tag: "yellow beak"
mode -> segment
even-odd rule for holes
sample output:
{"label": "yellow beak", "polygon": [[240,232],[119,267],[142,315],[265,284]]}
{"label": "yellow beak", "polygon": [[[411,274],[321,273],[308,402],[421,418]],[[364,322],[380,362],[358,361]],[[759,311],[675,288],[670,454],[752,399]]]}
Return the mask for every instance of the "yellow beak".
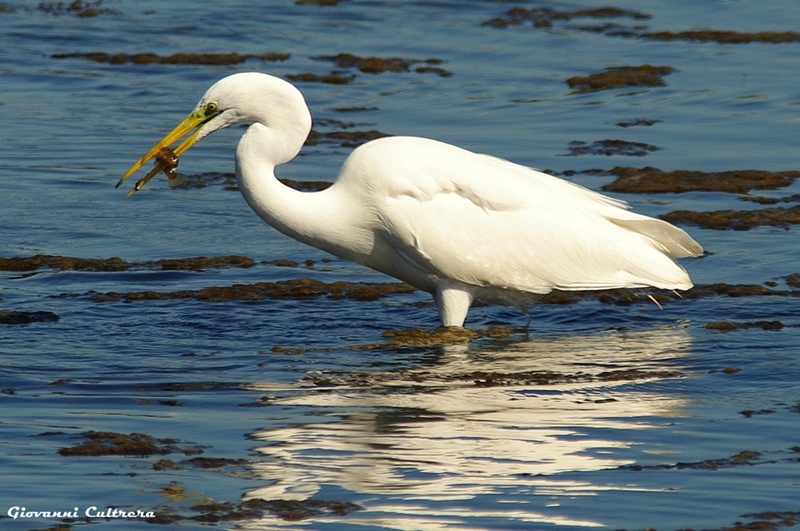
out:
{"label": "yellow beak", "polygon": [[[199,140],[198,136],[201,126],[217,116],[219,112],[209,112],[205,109],[201,109],[186,118],[169,133],[156,143],[150,150],[128,169],[116,185],[118,187],[140,168],[166,148],[190,132],[192,133],[172,151],[176,161],[178,157],[190,148]],[[167,165],[164,161],[159,159],[153,169],[144,177],[140,179],[125,197],[130,197],[161,171],[171,171],[175,165]]]}

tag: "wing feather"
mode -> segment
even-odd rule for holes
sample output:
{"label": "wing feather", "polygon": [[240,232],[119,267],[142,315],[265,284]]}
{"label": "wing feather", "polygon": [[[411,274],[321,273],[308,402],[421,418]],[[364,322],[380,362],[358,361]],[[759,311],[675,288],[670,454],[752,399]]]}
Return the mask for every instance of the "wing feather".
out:
{"label": "wing feather", "polygon": [[363,145],[348,159],[343,176],[363,176],[357,180],[380,222],[382,238],[404,264],[396,266],[397,272],[407,270],[409,265],[433,279],[462,282],[469,285],[543,293],[556,289],[574,290],[653,286],[674,289],[687,289],[692,286],[687,273],[670,258],[701,255],[703,249],[685,232],[665,222],[630,212],[623,202],[526,167],[431,140],[407,137],[392,137]]}

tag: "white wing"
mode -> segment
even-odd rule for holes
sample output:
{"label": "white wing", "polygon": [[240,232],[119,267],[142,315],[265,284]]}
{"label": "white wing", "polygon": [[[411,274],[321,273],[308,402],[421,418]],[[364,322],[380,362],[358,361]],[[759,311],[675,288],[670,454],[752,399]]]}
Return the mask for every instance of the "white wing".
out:
{"label": "white wing", "polygon": [[546,294],[553,289],[574,290],[653,286],[672,289],[689,289],[692,285],[685,271],[671,257],[699,256],[703,249],[685,232],[665,222],[627,211],[626,204],[532,169],[428,139],[395,136],[366,144],[350,155],[339,180],[353,192],[355,186],[377,220],[376,234],[383,256],[391,255],[391,263],[367,263],[418,286],[425,275],[431,282],[454,281],[470,285]]}

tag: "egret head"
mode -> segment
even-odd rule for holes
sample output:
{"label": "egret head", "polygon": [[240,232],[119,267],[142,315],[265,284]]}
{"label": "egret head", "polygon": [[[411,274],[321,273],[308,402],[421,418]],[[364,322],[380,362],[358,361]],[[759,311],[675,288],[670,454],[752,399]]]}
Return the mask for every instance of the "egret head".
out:
{"label": "egret head", "polygon": [[[161,171],[170,172],[177,164],[177,158],[197,142],[212,132],[225,126],[220,118],[223,113],[219,101],[204,97],[196,109],[170,132],[155,144],[151,149],[129,168],[116,185],[118,187],[134,173],[153,158],[157,158],[157,164],[146,176],[138,181],[134,187],[127,195],[129,197],[139,190],[156,175]],[[175,163],[171,167],[159,154],[170,149],[171,145],[188,134],[188,136],[175,148],[170,151]]]}
{"label": "egret head", "polygon": [[[156,165],[145,177],[139,180],[127,196],[133,195],[162,170],[169,175],[177,164],[177,158],[203,138],[216,131],[234,124],[260,122],[266,125],[283,126],[292,122],[307,135],[310,128],[310,119],[304,99],[298,90],[286,81],[261,73],[248,72],[233,74],[222,79],[209,88],[191,113],[169,133],[160,140],[125,173],[117,184],[117,188],[151,159],[156,159]],[[183,141],[175,147],[170,146],[184,137]]]}

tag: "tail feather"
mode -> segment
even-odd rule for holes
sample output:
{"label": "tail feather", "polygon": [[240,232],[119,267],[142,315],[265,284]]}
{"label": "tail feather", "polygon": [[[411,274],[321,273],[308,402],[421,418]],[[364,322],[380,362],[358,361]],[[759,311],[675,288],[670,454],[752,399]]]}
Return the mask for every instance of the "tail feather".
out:
{"label": "tail feather", "polygon": [[652,242],[654,246],[672,258],[698,257],[704,255],[702,246],[681,229],[665,221],[642,216],[642,219],[623,219],[615,218],[610,220],[616,225],[644,236]]}

